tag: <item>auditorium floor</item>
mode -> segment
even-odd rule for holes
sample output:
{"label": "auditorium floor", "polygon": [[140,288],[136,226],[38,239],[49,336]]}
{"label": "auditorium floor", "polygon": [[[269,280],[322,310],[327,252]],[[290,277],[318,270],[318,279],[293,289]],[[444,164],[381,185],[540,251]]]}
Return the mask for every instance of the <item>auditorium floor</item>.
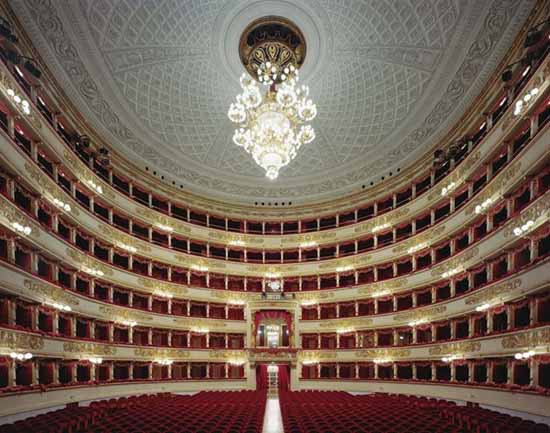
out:
{"label": "auditorium floor", "polygon": [[268,398],[267,401],[265,414],[264,418],[263,433],[284,433],[283,427],[280,406],[278,398]]}

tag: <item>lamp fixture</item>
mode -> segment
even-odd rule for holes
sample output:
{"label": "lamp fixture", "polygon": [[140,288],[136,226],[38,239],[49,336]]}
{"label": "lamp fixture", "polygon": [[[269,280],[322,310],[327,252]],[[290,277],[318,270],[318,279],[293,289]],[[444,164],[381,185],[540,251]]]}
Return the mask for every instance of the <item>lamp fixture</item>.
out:
{"label": "lamp fixture", "polygon": [[[299,70],[305,55],[305,40],[299,29],[288,20],[277,17],[265,17],[251,24],[241,36],[240,55],[247,72],[240,77],[240,84],[243,91],[229,107],[228,117],[236,126],[232,141],[252,156],[257,165],[264,169],[267,177],[272,180],[278,177],[280,169],[290,163],[297,155],[298,150],[304,145],[312,142],[316,135],[310,123],[317,115],[317,108],[309,97],[309,88],[304,85],[298,86]],[[261,91],[258,83],[266,88],[265,92]]]}
{"label": "lamp fixture", "polygon": [[92,364],[97,365],[98,365],[102,364],[103,360],[101,357],[91,357],[88,359]]}
{"label": "lamp fixture", "polygon": [[72,311],[72,308],[68,305],[63,304],[55,302],[54,302],[47,304],[58,310],[63,311],[69,312]]}
{"label": "lamp fixture", "polygon": [[442,362],[449,363],[455,360],[463,358],[460,355],[454,354],[447,357],[443,357],[442,359]]}
{"label": "lamp fixture", "polygon": [[33,355],[30,353],[21,353],[11,352],[10,355],[11,358],[18,361],[24,361],[29,360],[33,358]]}
{"label": "lamp fixture", "polygon": [[23,112],[24,114],[29,115],[31,113],[29,101],[25,99],[15,92],[15,90],[11,88],[6,89],[6,93]]}
{"label": "lamp fixture", "polygon": [[14,221],[11,225],[13,229],[19,233],[29,236],[31,234],[32,230],[30,226],[25,226],[23,225],[18,222]]}
{"label": "lamp fixture", "polygon": [[102,277],[104,276],[104,272],[98,269],[95,269],[87,266],[83,266],[82,269],[82,271],[88,273],[88,274],[93,276]]}
{"label": "lamp fixture", "polygon": [[534,221],[532,220],[528,220],[527,222],[520,226],[514,228],[513,231],[514,235],[519,236],[523,235],[524,234],[528,231],[529,231],[532,226],[534,225]]}
{"label": "lamp fixture", "polygon": [[66,212],[71,212],[71,208],[70,204],[66,203],[61,200],[57,198],[52,198],[51,200],[54,205],[63,210]]}
{"label": "lamp fixture", "polygon": [[535,355],[535,351],[531,350],[529,350],[529,351],[517,353],[513,356],[516,360],[527,359]]}

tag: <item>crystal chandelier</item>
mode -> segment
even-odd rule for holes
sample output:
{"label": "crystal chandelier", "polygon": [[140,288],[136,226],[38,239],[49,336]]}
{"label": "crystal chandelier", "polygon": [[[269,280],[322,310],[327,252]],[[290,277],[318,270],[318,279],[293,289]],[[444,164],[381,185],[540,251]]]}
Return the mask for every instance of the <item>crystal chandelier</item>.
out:
{"label": "crystal chandelier", "polygon": [[[228,113],[229,119],[238,125],[233,136],[234,143],[241,147],[254,158],[255,162],[265,170],[267,178],[272,179],[278,178],[279,170],[295,158],[300,147],[313,141],[315,137],[314,129],[307,123],[314,119],[317,113],[316,105],[308,98],[309,88],[304,85],[298,85],[298,69],[291,63],[283,64],[267,61],[261,63],[257,69],[257,81],[244,72],[239,81],[244,92],[236,97],[236,102],[231,104]],[[265,87],[265,92],[261,91],[258,83]]]}

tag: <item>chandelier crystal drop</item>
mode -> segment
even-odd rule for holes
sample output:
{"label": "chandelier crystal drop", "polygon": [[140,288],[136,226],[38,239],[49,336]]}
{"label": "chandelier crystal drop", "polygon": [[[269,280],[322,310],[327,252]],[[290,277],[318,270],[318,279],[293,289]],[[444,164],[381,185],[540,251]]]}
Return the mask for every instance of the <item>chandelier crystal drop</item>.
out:
{"label": "chandelier crystal drop", "polygon": [[[315,131],[308,123],[316,117],[317,109],[312,100],[308,99],[309,91],[307,86],[298,84],[298,69],[292,64],[283,66],[266,61],[257,68],[257,81],[244,72],[239,80],[243,91],[230,106],[228,112],[229,119],[237,125],[233,138],[234,143],[242,148],[254,158],[255,162],[264,169],[268,178],[273,179],[278,178],[279,170],[295,158],[301,146],[312,142],[315,137]],[[257,83],[262,84],[266,89],[263,93]]]}

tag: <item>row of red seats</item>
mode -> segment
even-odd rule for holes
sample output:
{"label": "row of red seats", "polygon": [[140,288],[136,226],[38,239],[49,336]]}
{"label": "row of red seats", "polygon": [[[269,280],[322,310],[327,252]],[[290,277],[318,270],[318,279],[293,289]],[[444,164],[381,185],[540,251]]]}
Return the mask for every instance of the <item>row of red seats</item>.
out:
{"label": "row of red seats", "polygon": [[550,428],[546,425],[472,406],[458,406],[452,402],[421,397],[385,394],[353,395],[343,392],[308,391],[310,392],[284,392],[280,394],[281,409],[285,433],[402,433],[417,432],[428,433],[550,433]]}
{"label": "row of red seats", "polygon": [[550,427],[545,424],[537,424],[532,421],[475,406],[453,406],[440,409],[442,418],[450,420],[454,424],[473,432],[480,433],[550,433]]}
{"label": "row of red seats", "polygon": [[93,402],[88,406],[69,405],[64,409],[48,413],[0,427],[0,433],[160,433],[258,433],[262,430],[266,399],[265,391],[238,391],[236,392],[201,392],[194,395],[180,395],[165,393],[106,400]]}

